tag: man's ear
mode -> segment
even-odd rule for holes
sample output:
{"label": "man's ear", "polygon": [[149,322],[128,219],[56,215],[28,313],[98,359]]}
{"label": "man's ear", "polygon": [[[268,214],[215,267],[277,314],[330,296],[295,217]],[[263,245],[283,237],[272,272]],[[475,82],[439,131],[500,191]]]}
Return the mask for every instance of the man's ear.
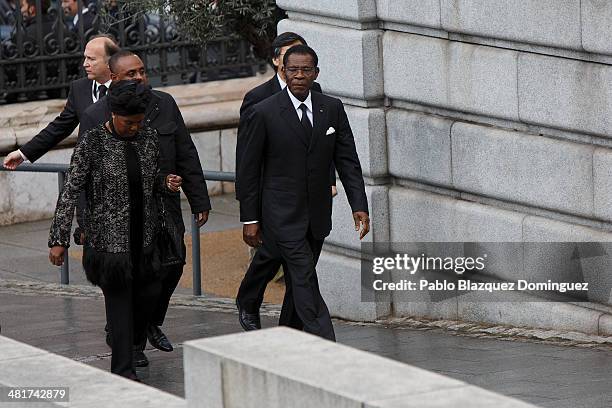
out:
{"label": "man's ear", "polygon": [[36,7],[35,5],[32,5],[28,6],[28,14],[30,17],[34,17],[36,14]]}
{"label": "man's ear", "polygon": [[315,72],[313,81],[317,79],[320,71],[319,68],[320,67],[315,67]]}
{"label": "man's ear", "polygon": [[278,69],[278,68],[280,65],[280,57],[273,57],[272,60],[274,66]]}
{"label": "man's ear", "polygon": [[115,73],[111,72],[110,77],[111,81],[114,82],[118,81],[118,77]]}

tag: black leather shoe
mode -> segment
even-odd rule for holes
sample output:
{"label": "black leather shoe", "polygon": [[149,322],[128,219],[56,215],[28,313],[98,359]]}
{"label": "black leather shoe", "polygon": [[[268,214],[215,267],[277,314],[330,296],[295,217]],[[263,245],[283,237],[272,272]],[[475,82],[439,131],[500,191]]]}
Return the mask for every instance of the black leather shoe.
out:
{"label": "black leather shoe", "polygon": [[126,377],[127,378],[133,381],[137,382],[142,383],[142,381],[136,374],[132,374]]}
{"label": "black leather shoe", "polygon": [[134,367],[146,367],[149,365],[149,361],[143,351],[139,350],[135,347],[133,351],[133,363]]}
{"label": "black leather shoe", "polygon": [[156,348],[160,350],[165,352],[169,352],[173,351],[173,347],[166,336],[159,327],[154,325],[150,325],[147,329],[147,337],[151,345]]}
{"label": "black leather shoe", "polygon": [[240,304],[236,299],[236,304],[238,309],[239,315],[239,321],[242,327],[245,331],[249,331],[261,329],[261,325],[259,313],[248,313],[245,309],[241,308]]}

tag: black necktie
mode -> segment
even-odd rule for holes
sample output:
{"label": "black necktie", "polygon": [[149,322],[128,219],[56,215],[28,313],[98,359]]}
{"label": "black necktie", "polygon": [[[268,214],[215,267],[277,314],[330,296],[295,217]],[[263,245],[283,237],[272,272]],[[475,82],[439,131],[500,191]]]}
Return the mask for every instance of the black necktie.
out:
{"label": "black necktie", "polygon": [[107,87],[105,85],[101,85],[97,87],[98,95],[98,99],[100,99],[105,96],[107,91]]}
{"label": "black necktie", "polygon": [[309,143],[312,136],[312,129],[313,131],[312,125],[308,117],[307,112],[307,107],[306,105],[302,103],[298,108],[302,110],[302,114],[301,123],[305,130]]}

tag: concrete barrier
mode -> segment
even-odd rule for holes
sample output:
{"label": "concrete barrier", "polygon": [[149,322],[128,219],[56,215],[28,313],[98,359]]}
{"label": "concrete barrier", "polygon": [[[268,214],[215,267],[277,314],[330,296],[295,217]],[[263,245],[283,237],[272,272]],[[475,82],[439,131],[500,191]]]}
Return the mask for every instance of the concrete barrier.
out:
{"label": "concrete barrier", "polygon": [[0,406],[21,406],[89,408],[103,407],[160,408],[183,408],[187,406],[185,400],[167,393],[104,371],[5,337],[0,336],[0,387],[24,387],[28,388],[37,387],[67,387],[69,402],[32,402],[12,404],[0,401]]}
{"label": "concrete barrier", "polygon": [[341,408],[468,407],[525,408],[534,406],[511,398],[496,394],[448,377],[325,340],[302,332],[280,327],[255,332],[235,334],[187,342],[184,346],[184,356],[186,397],[189,408],[201,407],[214,408],[278,408],[325,407]]}

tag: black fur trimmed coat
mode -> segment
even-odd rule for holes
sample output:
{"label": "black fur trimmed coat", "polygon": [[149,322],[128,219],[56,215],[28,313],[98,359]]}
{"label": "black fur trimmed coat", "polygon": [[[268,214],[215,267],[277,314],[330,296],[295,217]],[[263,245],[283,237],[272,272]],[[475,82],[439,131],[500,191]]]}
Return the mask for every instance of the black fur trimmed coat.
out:
{"label": "black fur trimmed coat", "polygon": [[[149,127],[142,128],[131,140],[120,139],[114,136],[101,124],[82,135],[73,153],[63,192],[58,199],[55,213],[50,230],[49,247],[58,246],[69,247],[71,226],[75,207],[81,191],[85,189],[87,200],[84,229],[85,235],[83,265],[88,279],[91,283],[103,287],[123,286],[132,276],[134,270],[147,275],[154,276],[160,272],[159,261],[154,250],[159,221],[156,202],[159,193],[172,194],[165,188],[164,177],[158,171],[159,145],[156,131]],[[140,160],[141,176],[143,187],[143,246],[141,264],[138,268],[133,268],[130,246],[130,207],[125,147],[127,143],[132,143]]]}

